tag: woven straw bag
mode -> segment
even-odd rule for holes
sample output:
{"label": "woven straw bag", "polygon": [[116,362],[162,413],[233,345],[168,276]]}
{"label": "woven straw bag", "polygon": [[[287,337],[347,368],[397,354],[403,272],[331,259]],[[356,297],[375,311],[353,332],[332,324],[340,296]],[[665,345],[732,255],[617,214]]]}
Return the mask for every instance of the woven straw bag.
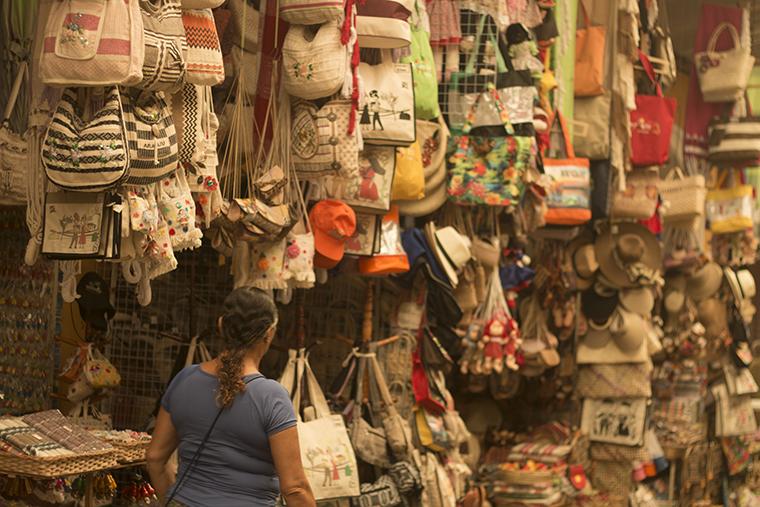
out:
{"label": "woven straw bag", "polygon": [[178,167],[178,142],[173,117],[162,93],[143,92],[134,97],[126,91],[122,96],[129,151],[130,174],[127,183],[131,185],[143,185],[153,183],[169,175]]}
{"label": "woven straw bag", "polygon": [[43,36],[44,40],[39,70],[40,78],[43,83],[58,86],[77,85],[82,86],[135,85],[143,79],[144,42],[143,21],[140,12],[139,0],[109,1],[69,0],[54,2],[47,20]]}
{"label": "woven straw bag", "polygon": [[685,176],[680,167],[676,167],[669,172],[665,179],[661,180],[658,187],[663,203],[660,210],[660,214],[665,221],[685,221],[704,214],[706,193],[705,178],[702,174]]}
{"label": "woven straw bag", "polygon": [[42,143],[42,162],[47,176],[50,181],[63,189],[83,191],[100,191],[117,186],[127,177],[130,165],[130,159],[127,147],[127,136],[121,99],[118,87],[114,86],[105,94],[103,107],[93,114],[91,122],[85,122],[82,118],[83,114],[77,100],[77,92],[73,89],[67,88],[62,95]]}
{"label": "woven straw bag", "polygon": [[142,89],[156,91],[174,91],[182,85],[186,77],[187,42],[182,17],[180,0],[140,0],[143,20],[145,46],[144,50],[143,79],[137,86]]}
{"label": "woven straw bag", "polygon": [[280,0],[279,4],[280,12],[280,17],[292,25],[313,25],[327,23],[334,21],[342,21],[344,14],[344,4],[343,0]]}
{"label": "woven straw bag", "polygon": [[[707,102],[722,102],[733,101],[740,97],[745,91],[755,60],[749,47],[741,47],[739,35],[735,27],[731,23],[725,22],[718,25],[713,32],[707,46],[706,51],[695,53],[695,65],[703,98]],[[716,51],[717,40],[724,31],[728,31],[733,41],[733,48],[725,51]]]}
{"label": "woven straw bag", "polygon": [[301,25],[292,25],[289,29],[284,41],[283,50],[283,81],[285,89],[290,95],[309,100],[330,96],[342,89],[347,69],[346,46],[341,43],[341,29],[337,20],[318,26],[316,33],[312,33],[312,28]]}
{"label": "woven straw bag", "polygon": [[659,175],[657,169],[634,169],[626,174],[625,179],[626,185],[624,190],[619,190],[613,194],[611,214],[613,218],[626,218],[646,220],[654,214],[658,201],[658,193]]}
{"label": "woven straw bag", "polygon": [[651,363],[632,363],[630,364],[603,364],[581,365],[578,370],[578,376],[576,386],[576,393],[579,398],[592,398],[596,399],[636,397],[651,397],[651,375],[652,367]]}
{"label": "woven straw bag", "polygon": [[182,17],[187,43],[187,73],[186,78],[189,83],[208,86],[213,86],[221,83],[225,80],[224,66],[220,41],[218,36],[213,14],[210,9],[202,9],[198,10],[182,10]]}

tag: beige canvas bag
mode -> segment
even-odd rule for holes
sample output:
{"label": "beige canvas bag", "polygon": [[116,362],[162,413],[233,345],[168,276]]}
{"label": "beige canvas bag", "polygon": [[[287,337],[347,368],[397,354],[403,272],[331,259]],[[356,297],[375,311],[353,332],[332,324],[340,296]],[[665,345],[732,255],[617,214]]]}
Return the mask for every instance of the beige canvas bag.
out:
{"label": "beige canvas bag", "polygon": [[299,25],[291,25],[285,38],[282,51],[283,65],[283,81],[286,91],[292,96],[310,100],[331,96],[342,89],[347,70],[346,45],[341,44],[341,28],[338,21],[330,21],[319,26],[313,34],[314,27]]}

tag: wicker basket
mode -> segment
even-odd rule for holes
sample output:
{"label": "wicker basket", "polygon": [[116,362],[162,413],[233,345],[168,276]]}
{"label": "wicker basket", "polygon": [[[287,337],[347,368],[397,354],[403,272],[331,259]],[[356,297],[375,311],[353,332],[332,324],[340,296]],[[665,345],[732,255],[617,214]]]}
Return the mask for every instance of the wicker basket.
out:
{"label": "wicker basket", "polygon": [[120,463],[133,463],[145,461],[146,453],[148,447],[151,441],[127,443],[116,441],[109,442],[112,444],[115,450],[115,454],[116,460]]}
{"label": "wicker basket", "polygon": [[108,450],[70,456],[39,457],[0,454],[0,474],[26,476],[44,478],[55,478],[108,469],[117,466],[116,456],[113,450]]}

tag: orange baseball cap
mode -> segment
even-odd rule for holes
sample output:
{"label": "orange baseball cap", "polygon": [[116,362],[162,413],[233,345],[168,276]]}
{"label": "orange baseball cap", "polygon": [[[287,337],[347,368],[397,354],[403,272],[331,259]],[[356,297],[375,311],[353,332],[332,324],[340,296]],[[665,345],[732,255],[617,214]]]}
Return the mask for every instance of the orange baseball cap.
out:
{"label": "orange baseball cap", "polygon": [[345,241],[353,235],[356,229],[356,218],[354,210],[346,204],[337,200],[327,199],[319,202],[312,207],[309,216],[314,235],[315,245],[315,263],[316,267],[332,268],[343,258],[345,249]]}

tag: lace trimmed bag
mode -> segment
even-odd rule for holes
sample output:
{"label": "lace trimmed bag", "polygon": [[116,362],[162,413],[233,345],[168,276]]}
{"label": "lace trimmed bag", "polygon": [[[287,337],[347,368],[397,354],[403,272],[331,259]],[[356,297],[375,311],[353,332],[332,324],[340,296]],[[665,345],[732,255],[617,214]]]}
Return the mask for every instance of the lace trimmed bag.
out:
{"label": "lace trimmed bag", "polygon": [[139,0],[143,19],[145,45],[144,49],[143,80],[136,86],[142,89],[154,91],[173,91],[179,88],[186,79],[187,42],[182,17],[180,0]]}
{"label": "lace trimmed bag", "polygon": [[140,11],[140,0],[108,1],[68,0],[54,2],[45,25],[39,71],[41,81],[45,84],[56,86],[76,85],[80,86],[135,85],[143,79],[144,42],[143,23]]}
{"label": "lace trimmed bag", "polygon": [[121,97],[118,88],[114,86],[107,90],[102,108],[93,114],[89,122],[84,121],[82,108],[78,105],[77,92],[70,88],[65,89],[57,106],[42,143],[42,162],[48,179],[57,186],[67,190],[88,191],[97,192],[118,186],[127,178],[131,162],[127,145],[127,135]]}
{"label": "lace trimmed bag", "polygon": [[127,183],[131,185],[142,185],[156,182],[170,175],[178,167],[178,145],[176,132],[172,115],[162,93],[142,92],[133,97],[129,90],[122,95],[129,151],[130,174]]}
{"label": "lace trimmed bag", "polygon": [[283,66],[283,83],[286,91],[292,96],[311,100],[333,95],[342,88],[346,74],[347,61],[346,56],[347,46],[341,43],[341,27],[337,21],[330,21],[315,28],[301,25],[291,25],[285,38],[282,50]]}

